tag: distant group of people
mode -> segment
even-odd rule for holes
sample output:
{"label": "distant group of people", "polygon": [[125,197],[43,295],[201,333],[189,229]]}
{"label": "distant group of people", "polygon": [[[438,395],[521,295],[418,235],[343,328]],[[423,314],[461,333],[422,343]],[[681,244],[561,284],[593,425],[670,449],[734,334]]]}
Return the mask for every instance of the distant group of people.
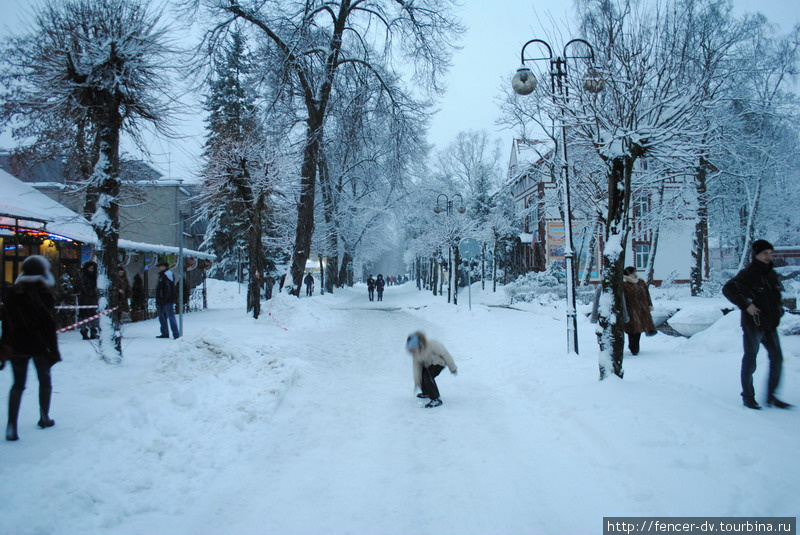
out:
{"label": "distant group of people", "polygon": [[369,301],[374,301],[375,297],[375,292],[377,291],[378,302],[383,300],[383,295],[386,284],[382,274],[378,274],[377,279],[374,279],[371,274],[370,274],[367,280],[368,295]]}
{"label": "distant group of people", "polygon": [[[80,321],[89,320],[81,326],[80,331],[81,335],[84,340],[98,339],[100,330],[99,319],[96,317],[99,297],[97,282],[98,274],[96,261],[90,260],[83,264],[78,282],[78,301],[79,307],[78,317]],[[169,338],[169,329],[171,329],[173,338],[178,339],[180,335],[175,315],[175,306],[177,302],[177,290],[174,274],[169,267],[168,262],[162,260],[157,263],[158,277],[155,294],[157,314],[162,332],[156,338]],[[135,302],[142,301],[144,297],[144,289],[140,274],[135,275],[133,287],[131,284],[124,267],[119,265],[116,272],[117,295],[115,316],[118,321],[122,320],[123,314],[131,314],[130,300],[136,296]]]}

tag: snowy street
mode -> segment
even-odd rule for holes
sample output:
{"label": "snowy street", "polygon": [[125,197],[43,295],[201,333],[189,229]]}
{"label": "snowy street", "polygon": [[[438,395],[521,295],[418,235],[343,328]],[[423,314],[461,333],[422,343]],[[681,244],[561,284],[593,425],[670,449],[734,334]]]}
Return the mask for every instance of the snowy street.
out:
{"label": "snowy street", "polygon": [[[626,379],[598,382],[594,328],[582,314],[579,322],[581,357],[566,358],[564,316],[560,303],[519,310],[485,306],[480,302],[498,302],[495,295],[474,290],[472,312],[462,292],[458,308],[409,284],[387,288],[384,303],[368,302],[364,285],[299,300],[281,295],[267,303],[259,321],[246,316],[235,284],[210,281],[214,309],[184,316],[185,336],[179,341],[156,339],[157,320],[127,325],[124,363],[106,366],[75,331],[61,336],[63,362],[54,367],[53,429],[37,430],[36,376],[31,369],[20,418],[20,442],[1,444],[0,478],[6,490],[0,508],[4,534],[21,534],[379,534],[602,533],[602,516],[794,516],[800,491],[800,463],[796,463],[800,410],[744,410],[739,397],[740,330],[734,313],[689,340],[660,334],[643,340],[639,357],[625,356]],[[459,368],[456,378],[446,370],[438,378],[444,406],[428,410],[414,397],[410,358],[403,348],[406,335],[418,328],[447,345]],[[800,403],[800,336],[783,336],[784,368],[781,392],[788,402]],[[755,391],[762,402],[767,358],[760,353]],[[9,390],[11,371],[3,370],[0,389]]]}

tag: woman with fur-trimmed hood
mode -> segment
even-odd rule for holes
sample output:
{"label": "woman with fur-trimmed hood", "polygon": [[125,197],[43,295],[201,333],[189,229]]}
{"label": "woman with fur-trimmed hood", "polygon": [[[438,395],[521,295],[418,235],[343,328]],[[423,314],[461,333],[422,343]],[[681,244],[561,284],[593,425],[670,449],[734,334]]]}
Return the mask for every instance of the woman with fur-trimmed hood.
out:
{"label": "woman with fur-trimmed hood", "polygon": [[625,323],[624,330],[628,334],[629,348],[633,355],[638,355],[640,348],[640,341],[642,332],[652,336],[656,332],[651,313],[653,306],[647,285],[643,280],[639,278],[633,266],[629,266],[624,269],[623,276],[624,281],[623,288],[625,301],[629,318]]}
{"label": "woman with fur-trimmed hood", "polygon": [[422,391],[416,395],[420,398],[426,398],[430,400],[424,407],[431,408],[442,405],[438,388],[435,379],[446,365],[453,375],[457,375],[457,367],[451,355],[443,345],[436,340],[428,339],[421,331],[417,331],[408,336],[406,343],[406,348],[412,356],[412,361],[415,390],[418,388]]}
{"label": "woman with fur-trimmed hood", "polygon": [[29,361],[33,360],[39,380],[39,395],[40,417],[38,426],[43,429],[51,427],[56,423],[49,416],[52,390],[51,367],[61,359],[57,341],[57,326],[55,314],[55,299],[51,291],[55,283],[48,260],[44,256],[34,255],[23,260],[21,273],[8,293],[0,311],[2,322],[2,344],[12,349],[11,364],[13,375],[13,384],[10,391],[8,405],[8,422],[6,430],[6,441],[18,441],[18,419],[23,391],[26,385]]}

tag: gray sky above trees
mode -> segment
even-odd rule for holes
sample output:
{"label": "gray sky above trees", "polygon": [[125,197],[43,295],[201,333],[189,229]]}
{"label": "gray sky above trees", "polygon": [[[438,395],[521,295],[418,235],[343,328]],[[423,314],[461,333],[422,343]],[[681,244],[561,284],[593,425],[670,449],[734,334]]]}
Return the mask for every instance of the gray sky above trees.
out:
{"label": "gray sky above trees", "polygon": [[[462,41],[462,49],[454,55],[452,68],[447,78],[447,93],[438,105],[439,111],[432,121],[429,140],[439,148],[443,148],[454,139],[459,131],[484,129],[503,139],[505,153],[502,158],[507,158],[513,132],[494,125],[499,113],[495,100],[506,86],[518,65],[521,46],[528,40],[537,37],[546,39],[557,47],[562,43],[562,39],[551,29],[555,26],[562,26],[572,9],[572,2],[560,0],[464,0],[461,17],[468,30]],[[174,178],[189,178],[196,175],[197,163],[204,137],[202,111],[199,107],[184,115],[177,129],[185,135],[184,139],[170,141],[153,139],[150,149],[152,162],[165,174]],[[796,0],[734,0],[736,14],[759,11],[771,21],[779,25],[781,32],[788,32],[794,24],[800,23],[800,3]],[[0,10],[3,14],[3,22],[0,26],[0,38],[19,30],[36,2],[32,0],[0,0]],[[9,132],[0,134],[0,148],[10,148],[15,146]],[[580,36],[562,31],[563,40]]]}

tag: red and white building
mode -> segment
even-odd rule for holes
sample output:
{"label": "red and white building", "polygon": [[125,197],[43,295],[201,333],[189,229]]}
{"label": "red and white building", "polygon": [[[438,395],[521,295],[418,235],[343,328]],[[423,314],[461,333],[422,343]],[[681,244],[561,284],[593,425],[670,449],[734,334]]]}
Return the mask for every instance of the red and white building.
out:
{"label": "red and white building", "polygon": [[[654,248],[654,284],[660,284],[665,280],[688,283],[691,266],[691,248],[694,230],[693,189],[683,176],[659,176],[646,159],[639,159],[636,164],[630,214],[631,231],[626,248],[626,265],[634,265],[638,272],[646,275]],[[558,183],[558,169],[554,164],[553,154],[555,147],[552,141],[535,141],[514,139],[512,143],[508,174],[516,211],[523,222],[523,231],[520,235],[516,253],[521,272],[546,270],[552,263],[564,263],[565,237]],[[598,268],[602,264],[603,224],[597,224],[597,207],[581,198],[590,189],[581,187],[576,177],[571,176],[572,231],[579,281],[586,280],[586,269],[590,270],[588,280],[594,282],[601,280]],[[708,259],[704,270],[708,276]]]}

